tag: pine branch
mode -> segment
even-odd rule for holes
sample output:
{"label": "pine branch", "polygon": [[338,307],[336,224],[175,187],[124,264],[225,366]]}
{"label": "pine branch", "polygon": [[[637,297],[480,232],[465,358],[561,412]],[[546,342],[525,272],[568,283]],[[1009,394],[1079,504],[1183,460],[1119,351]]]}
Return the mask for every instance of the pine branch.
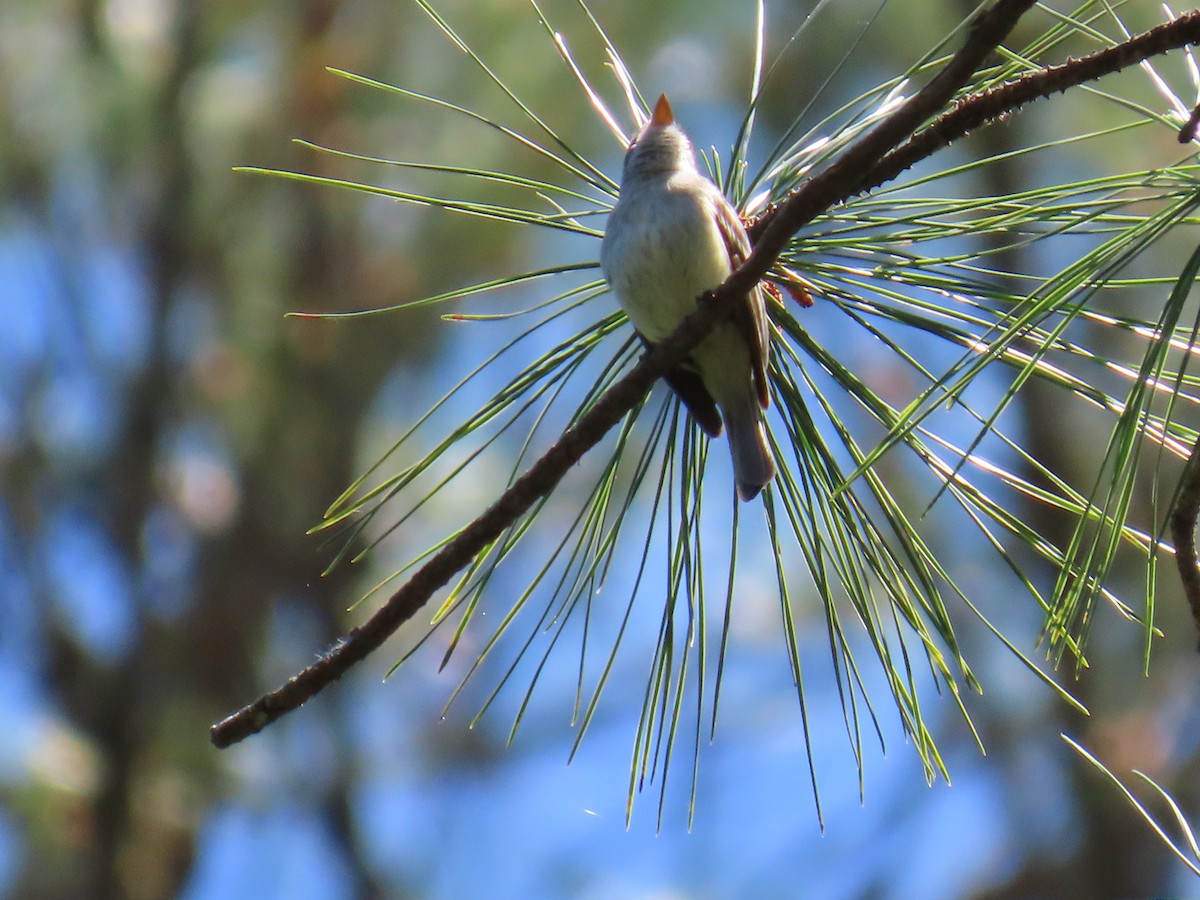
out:
{"label": "pine branch", "polygon": [[[958,102],[955,107],[862,170],[864,174],[855,188],[831,203],[830,208],[858,193],[869,191],[886,183],[917,163],[981,127],[1004,118],[1029,103],[1120,71],[1154,56],[1200,42],[1200,10],[1195,10],[1113,46],[1065,63],[1031,72],[1001,86],[969,95]],[[768,230],[803,188],[783,203],[769,208],[747,229],[756,247],[764,242]],[[1190,124],[1194,130],[1194,123],[1185,123],[1180,134],[1182,141]]]}
{"label": "pine branch", "polygon": [[[868,190],[888,181],[937,150],[985,125],[1007,116],[1032,101],[1050,96],[1137,64],[1148,58],[1192,44],[1200,43],[1200,10],[1195,10],[1119,44],[1069,62],[1030,73],[1001,86],[969,96],[929,126],[883,157],[864,181],[863,190]],[[1180,138],[1186,133],[1186,122]]]}
{"label": "pine branch", "polygon": [[1034,4],[1034,0],[999,0],[973,21],[963,46],[930,82],[877,126],[849,147],[835,163],[806,182],[782,203],[764,214],[767,223],[758,230],[753,251],[747,261],[722,287],[731,289],[729,296],[744,294],[763,276],[799,229],[823,212],[863,189],[864,174],[872,171],[885,155],[911,136],[923,123],[944,107],[1007,36],[1018,20]]}
{"label": "pine branch", "polygon": [[418,570],[367,622],[356,628],[318,660],[277,688],[213,726],[210,736],[216,747],[227,747],[256,732],[307,701],[379,647],[396,629],[420,610],[432,596],[537,501],[550,492],[573,465],[628,413],[659,377],[682,361],[728,311],[730,298],[743,294],[761,279],[799,229],[820,214],[859,193],[880,184],[979,125],[1000,117],[1037,96],[1109,74],[1143,58],[1200,41],[1200,13],[1190,13],[1108,50],[1043,71],[966,100],[919,134],[916,129],[945,107],[1007,35],[1035,0],[999,0],[974,20],[962,48],[928,84],[870,132],[849,147],[839,160],[801,185],[787,200],[767,211],[752,232],[757,237],[752,255],[722,286],[704,296],[704,302],[670,336],[651,350],[490,507]]}

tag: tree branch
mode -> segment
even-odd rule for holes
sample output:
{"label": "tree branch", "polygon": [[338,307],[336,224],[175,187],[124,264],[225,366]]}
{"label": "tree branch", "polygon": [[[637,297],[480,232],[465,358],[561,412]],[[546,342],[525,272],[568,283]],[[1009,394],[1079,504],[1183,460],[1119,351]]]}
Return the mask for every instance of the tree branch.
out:
{"label": "tree branch", "polygon": [[1117,45],[1062,64],[1032,72],[996,88],[970,95],[936,121],[884,156],[872,170],[862,189],[867,190],[892,179],[917,162],[984,125],[1002,118],[1031,102],[1116,72],[1149,58],[1187,45],[1200,43],[1200,10],[1195,10]]}
{"label": "tree branch", "polygon": [[934,78],[886,119],[848,148],[836,162],[801,186],[784,203],[764,213],[765,224],[757,231],[754,250],[744,264],[722,287],[734,287],[732,294],[745,293],[760,279],[799,229],[821,213],[862,189],[865,173],[871,172],[884,156],[913,134],[926,120],[942,109],[1007,36],[1020,17],[1034,4],[1034,0],[999,0],[972,22],[964,45]]}
{"label": "tree branch", "polygon": [[[1003,118],[1031,102],[1120,71],[1151,57],[1200,42],[1200,10],[1195,10],[1114,46],[1065,63],[1031,72],[1003,85],[962,98],[955,107],[884,155],[872,166],[863,170],[864,174],[853,189],[829,206],[837,205],[857,193],[868,191],[886,183],[917,163],[977,129]],[[756,245],[791,202],[790,198],[783,203],[769,208],[747,229]],[[1186,135],[1189,123],[1185,123],[1180,134],[1181,143]],[[1200,120],[1200,106],[1193,117]],[[1195,124],[1190,122],[1193,136]]]}
{"label": "tree branch", "polygon": [[[915,137],[913,132],[951,100],[988,56],[1002,42],[1035,0],[999,0],[973,20],[963,47],[927,85],[871,131],[854,143],[836,162],[801,185],[786,201],[768,211],[752,231],[756,247],[743,265],[706,299],[669,337],[655,346],[490,507],[418,570],[376,613],[318,660],[277,688],[213,726],[210,736],[216,747],[229,747],[304,703],[375,650],[441,588],[538,500],[552,490],[571,467],[631,409],[661,375],[681,362],[728,311],[730,298],[743,294],[761,279],[798,230],[821,213],[868,188],[884,182],[975,126],[964,115],[965,102]],[[1090,64],[1085,81],[1130,63],[1118,51],[1128,43],[1093,56],[1109,55],[1105,62]],[[1200,35],[1179,25],[1179,32],[1163,49],[1145,51],[1145,55],[1200,41]],[[987,112],[976,124],[997,118],[1006,111],[993,99],[978,101]],[[1197,16],[1194,12],[1146,34],[1150,35]],[[1084,59],[1036,74],[1040,77],[1084,63]],[[1027,80],[1021,79],[999,90],[1003,91]],[[1029,101],[1011,98],[1014,107]]]}

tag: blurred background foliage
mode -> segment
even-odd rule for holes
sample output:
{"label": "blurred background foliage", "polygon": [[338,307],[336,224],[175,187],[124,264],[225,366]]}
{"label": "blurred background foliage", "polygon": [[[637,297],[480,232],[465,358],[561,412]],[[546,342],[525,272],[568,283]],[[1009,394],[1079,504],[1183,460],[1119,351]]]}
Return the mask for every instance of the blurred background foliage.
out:
{"label": "blurred background foliage", "polygon": [[[1184,875],[1122,802],[1056,738],[1067,729],[1119,773],[1137,765],[1196,808],[1199,728],[1193,636],[1181,602],[1161,604],[1155,664],[1143,678],[1139,628],[1098,627],[1089,671],[1071,687],[1094,711],[1078,718],[986,635],[968,638],[988,692],[971,704],[989,756],[951,714],[939,739],[956,785],[927,787],[908,747],[865,760],[865,803],[853,760],[828,733],[842,731],[840,706],[811,684],[814,753],[827,807],[825,836],[816,827],[794,697],[769,604],[743,608],[721,730],[702,771],[695,831],[669,809],[689,788],[670,789],[663,834],[648,814],[623,827],[631,731],[643,681],[613,682],[606,712],[568,769],[570,702],[537,704],[509,749],[506,721],[466,729],[471,710],[439,713],[455,678],[436,675],[436,655],[380,686],[387,659],[372,660],[339,687],[247,744],[220,754],[207,744],[208,724],[298,669],[371,608],[345,612],[372,578],[345,567],[320,577],[331,551],[305,534],[344,487],[485,352],[478,325],[444,323],[424,309],[361,320],[284,319],[286,311],[342,311],[386,306],[540,265],[596,258],[597,246],[338,191],[231,172],[244,163],[350,177],[352,166],[289,143],[291,136],[379,155],[542,175],[539,160],[464,122],[326,73],[332,65],[482,109],[495,92],[411,4],[353,0],[171,2],[164,0],[2,0],[0,14],[0,534],[0,894],[16,897],[530,897],[539,896],[1110,897],[1188,893]],[[754,33],[751,3],[611,1],[594,8],[644,87],[668,90],[700,145],[727,146],[740,115]],[[972,4],[899,0],[865,31],[876,2],[839,2],[777,77],[762,114],[778,126],[836,68],[832,105],[902,71]],[[439,6],[518,90],[615,177],[621,152],[582,101],[523,1],[452,2]],[[1032,384],[1017,404],[1028,447],[1063,471],[1094,471],[1099,427]],[[1041,104],[950,154],[993,154],[1071,127],[1097,127],[1112,108],[1067,99]],[[1071,160],[1084,172],[1145,166],[1180,152],[1165,129],[1155,144],[1118,138],[1105,145],[1112,158]],[[1000,573],[981,568],[972,579],[986,604],[1028,649],[1039,625],[1028,609],[1006,609]],[[454,523],[492,497],[496,485],[483,478],[445,495],[452,508],[425,521]],[[997,194],[1021,187],[1021,167],[995,165],[962,189]],[[771,4],[771,36],[791,35],[812,3]],[[372,178],[437,191],[439,175],[374,171]],[[1161,246],[1162,269],[1179,271],[1194,235]],[[406,560],[443,534],[412,535],[395,553]],[[862,366],[883,365],[858,345],[850,353]]]}

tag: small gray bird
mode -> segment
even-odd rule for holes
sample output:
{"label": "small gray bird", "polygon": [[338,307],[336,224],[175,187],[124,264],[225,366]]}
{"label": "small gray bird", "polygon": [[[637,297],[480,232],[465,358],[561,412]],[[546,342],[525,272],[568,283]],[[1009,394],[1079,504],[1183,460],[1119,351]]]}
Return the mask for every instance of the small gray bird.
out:
{"label": "small gray bird", "polygon": [[[716,185],[698,171],[691,142],[675,122],[665,94],[658,99],[651,119],[629,147],[625,159],[619,198],[611,214],[601,248],[601,264],[606,279],[634,327],[649,345],[664,339],[696,308],[698,296],[720,285],[750,253],[749,239],[737,214]],[[706,433],[715,438],[722,432],[722,417],[729,439],[738,496],[744,501],[754,498],[775,475],[776,468],[763,427],[763,412],[769,405],[767,326],[762,289],[756,286],[692,353],[684,365],[664,377]]]}

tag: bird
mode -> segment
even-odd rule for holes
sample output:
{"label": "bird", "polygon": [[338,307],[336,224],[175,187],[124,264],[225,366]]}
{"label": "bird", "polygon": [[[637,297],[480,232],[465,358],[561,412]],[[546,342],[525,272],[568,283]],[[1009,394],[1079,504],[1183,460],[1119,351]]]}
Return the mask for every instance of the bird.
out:
{"label": "bird", "polygon": [[[659,97],[651,117],[627,148],[617,201],[608,218],[599,256],[604,277],[635,330],[650,347],[668,336],[697,305],[701,295],[719,286],[750,253],[750,242],[741,219],[719,188],[698,169],[692,143],[676,121],[665,93]],[[716,439],[724,430],[728,437],[737,493],[742,502],[751,500],[775,477],[776,465],[765,434],[764,414],[769,405],[769,337],[763,289],[758,286],[733,300],[734,308],[692,352],[683,364],[663,376],[705,433]]]}

